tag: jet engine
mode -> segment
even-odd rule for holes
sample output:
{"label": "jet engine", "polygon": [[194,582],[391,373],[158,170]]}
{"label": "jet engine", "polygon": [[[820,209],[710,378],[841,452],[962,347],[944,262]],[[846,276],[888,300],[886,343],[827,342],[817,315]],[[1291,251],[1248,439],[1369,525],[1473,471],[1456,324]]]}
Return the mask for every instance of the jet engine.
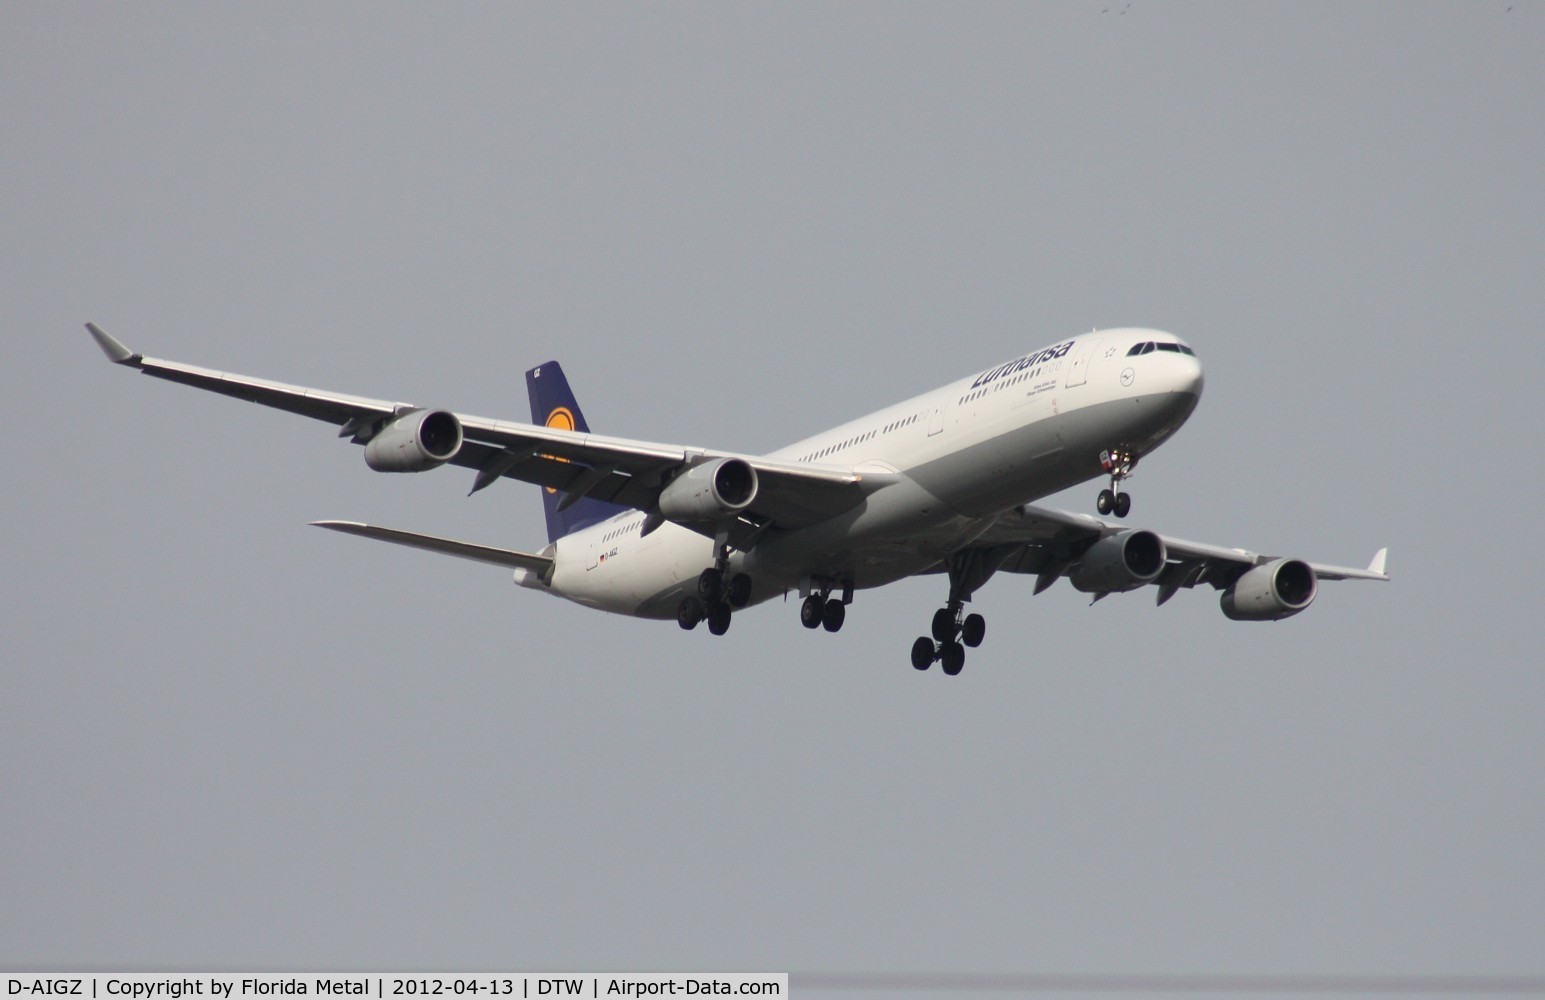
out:
{"label": "jet engine", "polygon": [[1220,607],[1227,618],[1239,621],[1263,621],[1284,619],[1300,612],[1311,604],[1317,593],[1317,578],[1312,568],[1302,560],[1282,558],[1250,569],[1220,596]]}
{"label": "jet engine", "polygon": [[717,519],[734,515],[750,505],[758,492],[758,478],[753,467],[742,458],[722,458],[692,467],[672,480],[659,495],[659,512],[671,521],[700,521]]}
{"label": "jet engine", "polygon": [[462,427],[453,413],[441,410],[418,410],[396,419],[381,429],[365,444],[365,459],[370,468],[379,472],[420,472],[439,467],[456,456],[463,442]]}
{"label": "jet engine", "polygon": [[1101,593],[1131,590],[1153,582],[1165,568],[1167,551],[1161,538],[1152,531],[1135,529],[1103,537],[1086,551],[1080,562],[1067,576],[1077,590],[1088,593]]}

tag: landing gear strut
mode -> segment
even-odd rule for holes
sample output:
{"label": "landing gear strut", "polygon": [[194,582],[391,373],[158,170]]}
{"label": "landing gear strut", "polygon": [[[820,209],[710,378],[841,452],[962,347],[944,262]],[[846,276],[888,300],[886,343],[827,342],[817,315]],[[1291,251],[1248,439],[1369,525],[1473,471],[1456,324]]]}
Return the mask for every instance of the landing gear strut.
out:
{"label": "landing gear strut", "polygon": [[1109,488],[1101,490],[1097,499],[1097,510],[1102,516],[1114,513],[1117,518],[1125,518],[1130,511],[1131,503],[1130,495],[1120,491],[1120,483],[1130,477],[1137,458],[1129,452],[1122,449],[1114,449],[1101,452],[1100,461],[1102,469],[1109,475],[1111,484]]}

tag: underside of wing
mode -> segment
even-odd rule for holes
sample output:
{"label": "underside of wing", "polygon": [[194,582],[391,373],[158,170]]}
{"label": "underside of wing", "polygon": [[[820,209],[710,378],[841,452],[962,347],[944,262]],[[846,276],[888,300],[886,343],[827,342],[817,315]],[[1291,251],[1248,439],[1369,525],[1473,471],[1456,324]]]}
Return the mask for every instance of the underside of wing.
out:
{"label": "underside of wing", "polygon": [[518,423],[463,417],[462,422],[467,442],[452,463],[480,470],[473,491],[503,476],[540,485],[577,499],[587,497],[648,512],[660,510],[662,493],[678,478],[693,469],[729,462],[740,463],[754,471],[755,491],[744,505],[726,504],[713,516],[705,507],[703,517],[679,518],[666,513],[665,518],[712,535],[725,525],[755,529],[803,527],[840,514],[858,505],[867,494],[892,480],[885,474],[860,474],[844,468],[800,464],[698,448],[652,443]]}
{"label": "underside of wing", "polygon": [[1304,594],[1303,607],[1312,599],[1315,580],[1359,579],[1387,581],[1385,549],[1380,549],[1366,569],[1317,564],[1171,537],[1077,513],[1025,505],[1007,513],[973,543],[973,547],[995,553],[1000,571],[1037,575],[1037,594],[1065,575],[1077,589],[1097,595],[1149,585],[1157,586],[1157,602],[1163,604],[1181,589],[1207,585],[1231,594],[1242,579],[1260,569],[1263,589],[1285,588],[1294,581]]}
{"label": "underside of wing", "polygon": [[[487,418],[310,388],[149,357],[132,350],[92,323],[86,327],[109,360],[149,375],[335,424],[340,435],[366,447],[366,460],[378,471],[418,472],[448,464],[475,470],[471,493],[507,477],[564,493],[560,508],[587,497],[640,510],[744,547],[770,530],[798,529],[856,508],[865,496],[896,478],[883,472],[861,474],[851,469],[789,462]],[[745,502],[692,509],[692,516],[673,514],[662,500],[676,480],[728,462],[752,471],[753,490]]]}

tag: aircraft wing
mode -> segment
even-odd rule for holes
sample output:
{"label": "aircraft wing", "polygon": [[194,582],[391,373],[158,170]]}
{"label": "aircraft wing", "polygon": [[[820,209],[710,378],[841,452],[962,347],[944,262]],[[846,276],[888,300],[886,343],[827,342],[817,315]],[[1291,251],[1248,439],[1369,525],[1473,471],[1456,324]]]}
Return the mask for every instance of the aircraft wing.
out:
{"label": "aircraft wing", "polygon": [[[756,499],[732,527],[732,541],[754,538],[770,528],[794,528],[816,523],[857,506],[870,493],[896,478],[888,473],[860,473],[841,467],[794,463],[727,452],[619,438],[454,413],[463,433],[463,444],[448,463],[476,470],[472,493],[505,477],[649,511],[655,510],[660,490],[673,476],[694,465],[724,457],[742,458],[756,470],[760,486]],[[126,347],[93,323],[86,328],[109,359],[155,377],[265,405],[338,425],[340,435],[362,445],[391,421],[422,409],[411,404],[342,394],[147,357]],[[712,535],[712,528],[689,525]]]}
{"label": "aircraft wing", "polygon": [[[1082,556],[1088,548],[1103,537],[1131,530],[1133,526],[1109,523],[1092,516],[1026,504],[1002,516],[995,525],[975,541],[971,547],[991,550],[1003,559],[999,570],[1040,575],[1036,592],[1045,589]],[[1158,600],[1162,605],[1179,589],[1205,584],[1224,590],[1252,567],[1273,561],[1278,556],[1268,556],[1237,548],[1229,548],[1161,535],[1167,556],[1167,566],[1153,584],[1159,587]],[[1366,569],[1309,563],[1318,580],[1355,579],[1389,581],[1386,571],[1387,549],[1379,549]]]}

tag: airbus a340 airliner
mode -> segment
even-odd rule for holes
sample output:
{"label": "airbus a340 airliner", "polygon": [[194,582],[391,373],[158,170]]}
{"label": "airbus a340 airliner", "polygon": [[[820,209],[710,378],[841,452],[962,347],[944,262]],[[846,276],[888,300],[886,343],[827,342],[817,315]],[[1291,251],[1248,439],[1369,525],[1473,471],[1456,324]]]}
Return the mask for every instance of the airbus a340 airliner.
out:
{"label": "airbus a340 airliner", "polygon": [[537,552],[517,551],[354,522],[318,521],[319,527],[512,568],[516,584],[603,610],[726,633],[736,610],[796,591],[804,627],[838,632],[856,592],[919,574],[941,574],[948,580],[947,600],[911,650],[912,666],[956,675],[986,632],[982,615],[963,612],[975,591],[997,572],[1034,575],[1037,595],[1062,577],[1094,598],[1153,585],[1161,605],[1182,589],[1204,584],[1220,590],[1223,614],[1238,621],[1279,620],[1308,608],[1322,580],[1388,580],[1382,548],[1366,569],[1331,566],[1177,539],[1089,516],[1032,506],[1030,502],[1087,480],[1106,480],[1095,504],[1100,514],[1126,518],[1132,496],[1121,487],[1138,462],[1173,435],[1193,412],[1203,387],[1202,367],[1190,346],[1171,334],[1145,329],[1114,329],[1070,337],[760,457],[592,434],[559,365],[552,361],[526,372],[532,423],[519,423],[311,389],[145,357],[90,323],[87,328],[110,360],[151,375],[330,422],[363,450],[372,470],[418,473],[449,464],[475,469],[474,493],[505,477],[543,486],[549,544]]}

